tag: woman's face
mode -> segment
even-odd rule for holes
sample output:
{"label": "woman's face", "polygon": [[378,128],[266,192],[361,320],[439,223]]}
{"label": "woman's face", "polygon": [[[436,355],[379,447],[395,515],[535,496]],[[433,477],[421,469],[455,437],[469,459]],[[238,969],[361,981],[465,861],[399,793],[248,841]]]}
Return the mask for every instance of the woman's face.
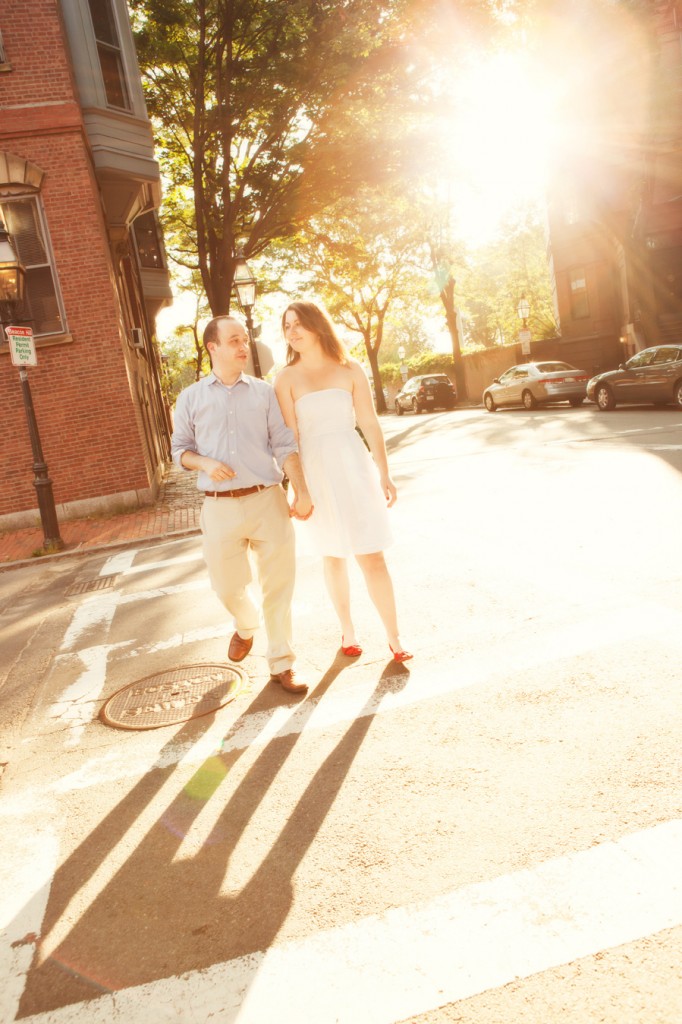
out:
{"label": "woman's face", "polygon": [[291,309],[286,311],[284,322],[284,335],[286,341],[293,351],[300,353],[310,350],[319,344],[319,337],[317,333],[304,327],[301,322],[298,315],[295,310]]}

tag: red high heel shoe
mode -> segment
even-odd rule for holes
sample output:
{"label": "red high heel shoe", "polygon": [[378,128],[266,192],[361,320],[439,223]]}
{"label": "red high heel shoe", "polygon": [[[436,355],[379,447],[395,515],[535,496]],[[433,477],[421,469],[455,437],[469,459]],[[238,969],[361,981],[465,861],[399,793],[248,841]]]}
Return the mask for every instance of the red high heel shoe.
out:
{"label": "red high heel shoe", "polygon": [[358,657],[362,655],[362,649],[359,645],[355,644],[347,646],[344,646],[343,641],[344,638],[342,636],[341,649],[343,654],[348,657]]}
{"label": "red high heel shoe", "polygon": [[389,645],[389,649],[393,655],[394,661],[399,663],[403,663],[413,658],[413,654],[405,650],[397,652]]}

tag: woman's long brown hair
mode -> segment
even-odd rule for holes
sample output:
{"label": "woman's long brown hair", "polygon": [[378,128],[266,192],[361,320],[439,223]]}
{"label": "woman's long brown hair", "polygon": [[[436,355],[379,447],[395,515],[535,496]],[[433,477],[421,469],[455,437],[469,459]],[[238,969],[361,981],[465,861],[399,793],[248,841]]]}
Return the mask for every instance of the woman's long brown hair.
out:
{"label": "woman's long brown hair", "polygon": [[[333,359],[344,366],[348,358],[345,348],[337,336],[330,320],[326,313],[313,302],[305,301],[297,301],[290,304],[285,310],[282,316],[282,329],[284,334],[286,315],[290,310],[294,312],[304,328],[313,332],[318,336],[323,351]],[[286,353],[286,360],[287,364],[295,363],[300,357],[287,342]]]}

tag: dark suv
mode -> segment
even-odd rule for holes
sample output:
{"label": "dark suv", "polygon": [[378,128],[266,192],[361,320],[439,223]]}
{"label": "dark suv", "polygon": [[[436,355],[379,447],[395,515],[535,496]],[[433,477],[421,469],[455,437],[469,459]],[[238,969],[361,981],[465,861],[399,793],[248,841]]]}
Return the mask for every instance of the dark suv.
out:
{"label": "dark suv", "polygon": [[410,410],[417,414],[425,409],[443,408],[452,410],[456,403],[456,391],[446,374],[429,374],[412,377],[395,397],[395,412],[400,416],[405,410]]}

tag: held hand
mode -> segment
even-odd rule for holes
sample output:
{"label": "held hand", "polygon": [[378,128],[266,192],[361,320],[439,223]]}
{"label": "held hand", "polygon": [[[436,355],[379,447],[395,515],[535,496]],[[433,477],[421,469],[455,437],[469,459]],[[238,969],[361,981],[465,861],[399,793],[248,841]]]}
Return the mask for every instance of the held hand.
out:
{"label": "held hand", "polygon": [[394,505],[397,499],[397,489],[391,478],[388,476],[381,481],[382,489],[386,498],[388,508]]}
{"label": "held hand", "polygon": [[230,466],[217,460],[205,456],[203,469],[214,482],[221,482],[232,479],[237,475]]}
{"label": "held hand", "polygon": [[294,500],[289,510],[290,517],[300,520],[308,520],[312,514],[314,509],[309,494],[306,492],[302,494],[295,494]]}

